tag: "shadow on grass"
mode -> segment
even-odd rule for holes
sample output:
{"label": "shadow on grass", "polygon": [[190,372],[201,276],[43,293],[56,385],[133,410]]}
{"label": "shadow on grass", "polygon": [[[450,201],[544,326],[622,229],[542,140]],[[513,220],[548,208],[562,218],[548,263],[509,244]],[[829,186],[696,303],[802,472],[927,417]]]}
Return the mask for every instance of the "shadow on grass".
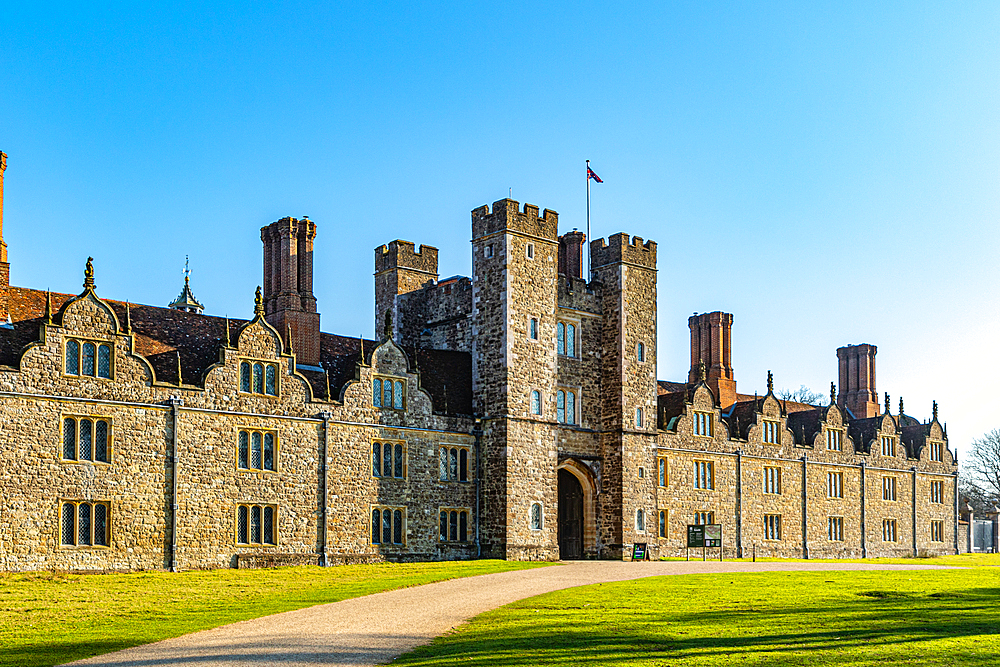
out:
{"label": "shadow on grass", "polygon": [[[577,608],[554,606],[548,601],[520,603],[506,609],[501,618],[487,613],[467,629],[439,639],[398,659],[392,664],[429,666],[456,663],[476,667],[547,666],[551,665],[676,664],[872,664],[906,658],[909,664],[937,664],[996,665],[1000,630],[1000,588],[956,590],[941,594],[914,595],[893,591],[868,591],[856,593],[857,601],[844,601],[836,607],[794,605],[741,610],[672,613],[669,608],[646,611],[639,607],[613,615],[613,620],[602,620],[601,609],[584,617]],[[982,654],[963,653],[961,643],[974,637],[987,642],[974,645]],[[947,649],[930,645],[936,640],[950,640]]]}

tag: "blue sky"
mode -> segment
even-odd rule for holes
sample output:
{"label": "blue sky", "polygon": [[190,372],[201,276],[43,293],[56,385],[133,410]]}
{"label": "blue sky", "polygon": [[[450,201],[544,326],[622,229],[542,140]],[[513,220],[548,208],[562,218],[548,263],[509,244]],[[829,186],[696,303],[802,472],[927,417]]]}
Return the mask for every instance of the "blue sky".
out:
{"label": "blue sky", "polygon": [[996,3],[480,3],[291,3],[174,3],[149,9],[129,3],[75,4],[4,3],[0,32],[0,149],[8,154],[4,224],[13,284],[76,293],[87,255],[94,255],[100,295],[166,305],[179,293],[185,254],[191,256],[193,290],[211,314],[248,317],[261,272],[260,227],[285,215],[309,215],[318,225],[315,289],[326,332],[373,335],[373,248],[396,237],[439,247],[441,276],[470,273],[470,210],[506,196],[559,211],[563,230],[585,226],[584,159],[606,182],[593,190],[593,236],[625,231],[659,242],[659,377],[682,380],[688,367],[687,316],[721,309],[734,314],[734,367],[740,391],[763,390],[769,368],[778,387],[808,386],[824,394],[836,376],[836,347],[861,341],[878,345],[878,391],[905,398],[908,413],[925,418],[935,398],[960,454],[972,438],[1000,425],[993,409],[993,382],[1000,368],[997,346],[998,163],[1000,159],[1000,6]]}

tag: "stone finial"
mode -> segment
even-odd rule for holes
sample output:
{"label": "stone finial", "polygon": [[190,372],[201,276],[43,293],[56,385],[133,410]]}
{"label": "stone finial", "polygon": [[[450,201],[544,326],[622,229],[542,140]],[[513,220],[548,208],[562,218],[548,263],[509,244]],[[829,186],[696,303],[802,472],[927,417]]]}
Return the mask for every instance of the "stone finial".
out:
{"label": "stone finial", "polygon": [[286,329],[287,351],[291,355],[294,351],[292,341],[292,333],[290,324],[286,324]]}
{"label": "stone finial", "polygon": [[85,268],[85,279],[83,284],[84,290],[95,290],[96,288],[94,278],[93,257],[88,257]]}
{"label": "stone finial", "polygon": [[261,287],[257,285],[255,296],[255,306],[254,311],[255,315],[264,316],[264,307]]}
{"label": "stone finial", "polygon": [[767,376],[767,385],[768,393],[773,393],[773,374],[769,369]]}
{"label": "stone finial", "polygon": [[130,305],[130,302],[126,302],[126,317],[125,328],[124,333],[128,334],[131,333]]}
{"label": "stone finial", "polygon": [[227,314],[225,321],[225,344],[227,348],[231,347],[230,328],[230,321]]}
{"label": "stone finial", "polygon": [[836,404],[836,386],[834,382],[831,382],[830,391],[830,404],[831,406]]}
{"label": "stone finial", "polygon": [[889,414],[890,412],[890,396],[888,392],[886,392],[884,398],[884,404],[885,408],[884,410],[885,414]]}
{"label": "stone finial", "polygon": [[705,382],[707,377],[707,368],[705,363],[703,359],[700,359],[698,366],[698,377],[700,382]]}
{"label": "stone finial", "polygon": [[933,421],[937,421],[938,419],[938,405],[936,401],[936,400],[932,402],[932,415]]}
{"label": "stone finial", "polygon": [[182,371],[181,356],[179,350],[175,350],[177,358],[178,387],[183,384],[182,375]]}
{"label": "stone finial", "polygon": [[52,325],[52,312],[51,291],[47,289],[46,296],[45,323]]}
{"label": "stone finial", "polygon": [[899,414],[901,418],[904,414],[904,406],[903,397],[900,397],[899,402]]}

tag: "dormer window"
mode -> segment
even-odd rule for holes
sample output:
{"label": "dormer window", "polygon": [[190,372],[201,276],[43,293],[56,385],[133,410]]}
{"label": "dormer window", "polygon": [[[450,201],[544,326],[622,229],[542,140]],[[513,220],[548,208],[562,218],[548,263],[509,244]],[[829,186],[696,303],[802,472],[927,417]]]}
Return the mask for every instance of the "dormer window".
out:
{"label": "dormer window", "polygon": [[779,444],[780,440],[780,435],[779,422],[771,420],[763,420],[762,439],[763,442],[769,444]]}
{"label": "dormer window", "polygon": [[240,391],[244,393],[250,393],[274,396],[278,394],[277,377],[277,365],[258,361],[243,360],[240,365]]}
{"label": "dormer window", "polygon": [[109,344],[73,339],[67,339],[65,346],[65,371],[66,375],[97,377],[111,379],[111,348]]}
{"label": "dormer window", "polygon": [[401,379],[380,377],[376,377],[373,381],[373,390],[372,397],[374,406],[382,408],[400,410],[404,409],[405,403],[405,384]]}

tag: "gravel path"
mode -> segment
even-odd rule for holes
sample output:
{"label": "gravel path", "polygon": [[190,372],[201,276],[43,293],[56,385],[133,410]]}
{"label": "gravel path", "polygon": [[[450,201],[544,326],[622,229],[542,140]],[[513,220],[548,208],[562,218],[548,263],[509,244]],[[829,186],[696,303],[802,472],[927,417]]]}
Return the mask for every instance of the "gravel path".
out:
{"label": "gravel path", "polygon": [[275,664],[291,667],[321,664],[339,666],[375,665],[384,663],[444,633],[476,615],[520,599],[575,586],[663,575],[780,571],[885,570],[940,569],[936,566],[790,562],[747,563],[739,562],[650,562],[574,561],[557,566],[477,576],[400,589],[250,620],[70,663],[74,665],[101,665],[111,667],[154,667],[162,665],[191,665],[199,667],[230,667]]}

